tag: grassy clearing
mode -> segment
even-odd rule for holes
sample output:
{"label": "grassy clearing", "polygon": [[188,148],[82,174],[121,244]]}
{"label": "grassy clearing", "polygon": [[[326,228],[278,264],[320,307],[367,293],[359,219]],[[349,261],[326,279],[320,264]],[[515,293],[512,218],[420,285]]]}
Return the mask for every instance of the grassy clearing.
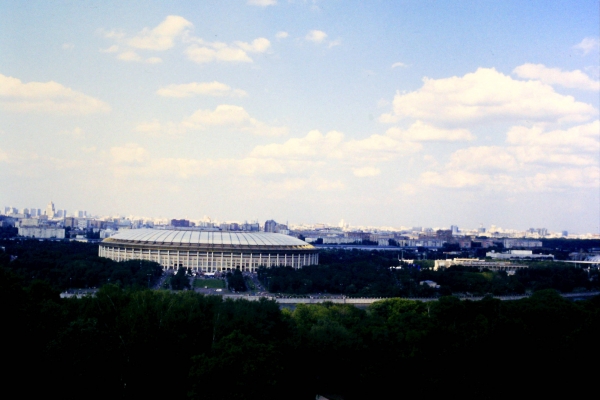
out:
{"label": "grassy clearing", "polygon": [[223,280],[217,279],[198,279],[194,280],[194,287],[201,288],[205,288],[205,287],[213,289],[221,288],[225,288],[225,284]]}
{"label": "grassy clearing", "polygon": [[245,282],[248,289],[252,291],[256,290],[256,287],[252,279],[248,277],[245,277]]}

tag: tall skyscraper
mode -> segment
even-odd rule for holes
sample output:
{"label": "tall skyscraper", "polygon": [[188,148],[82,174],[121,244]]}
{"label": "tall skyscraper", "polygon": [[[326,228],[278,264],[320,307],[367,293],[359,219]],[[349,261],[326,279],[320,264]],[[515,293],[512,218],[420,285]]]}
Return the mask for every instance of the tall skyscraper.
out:
{"label": "tall skyscraper", "polygon": [[50,201],[46,209],[46,214],[48,217],[49,218],[53,218],[55,215],[55,207],[53,202],[51,201]]}
{"label": "tall skyscraper", "polygon": [[275,232],[276,227],[277,225],[276,221],[272,220],[267,220],[264,225],[264,232]]}

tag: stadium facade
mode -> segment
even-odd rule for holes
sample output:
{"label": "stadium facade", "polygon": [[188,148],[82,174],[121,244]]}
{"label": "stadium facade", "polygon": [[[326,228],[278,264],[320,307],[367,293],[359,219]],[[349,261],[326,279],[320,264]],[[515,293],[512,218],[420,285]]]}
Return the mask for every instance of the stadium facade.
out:
{"label": "stadium facade", "polygon": [[261,232],[234,232],[179,230],[137,229],[122,231],[102,241],[99,247],[99,256],[109,258],[116,261],[139,260],[157,261],[165,270],[186,267],[199,272],[213,272],[228,271],[236,269],[255,272],[259,266],[289,266],[295,268],[318,264],[318,253],[315,247],[297,238],[281,234]]}

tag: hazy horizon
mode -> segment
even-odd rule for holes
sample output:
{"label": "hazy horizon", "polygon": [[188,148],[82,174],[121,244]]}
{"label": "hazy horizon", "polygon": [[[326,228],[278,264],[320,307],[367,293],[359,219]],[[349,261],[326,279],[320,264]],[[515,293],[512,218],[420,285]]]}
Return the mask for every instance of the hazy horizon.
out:
{"label": "hazy horizon", "polygon": [[412,1],[389,2],[252,0],[224,2],[0,2],[0,206],[44,208],[51,199],[59,209],[84,209],[94,213],[199,218],[205,215],[221,220],[254,219],[312,223],[345,220],[354,225],[490,227],[521,229],[544,227],[553,231],[600,232],[600,168],[599,75],[600,13],[597,0],[574,3],[563,1],[498,2]]}

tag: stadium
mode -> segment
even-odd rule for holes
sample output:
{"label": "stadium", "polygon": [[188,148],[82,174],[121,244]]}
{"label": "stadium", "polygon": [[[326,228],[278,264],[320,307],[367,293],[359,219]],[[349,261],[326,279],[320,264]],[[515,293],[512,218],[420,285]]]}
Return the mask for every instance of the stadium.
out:
{"label": "stadium", "polygon": [[166,270],[171,269],[176,270],[180,267],[187,267],[194,271],[211,273],[236,269],[254,272],[261,266],[271,267],[276,266],[289,266],[295,268],[318,264],[318,253],[315,247],[297,238],[281,234],[260,232],[199,231],[183,230],[134,229],[122,231],[111,237],[104,239],[99,245],[99,255],[116,261],[139,260],[156,261]]}

